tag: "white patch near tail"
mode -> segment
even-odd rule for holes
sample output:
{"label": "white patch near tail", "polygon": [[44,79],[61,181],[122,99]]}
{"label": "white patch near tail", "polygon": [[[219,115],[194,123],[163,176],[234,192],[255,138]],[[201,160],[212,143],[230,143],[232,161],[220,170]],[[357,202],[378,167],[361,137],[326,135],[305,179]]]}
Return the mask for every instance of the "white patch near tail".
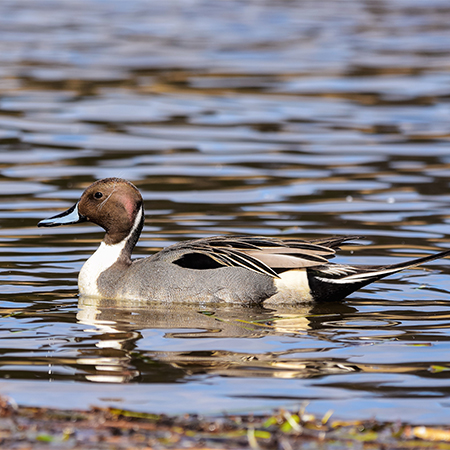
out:
{"label": "white patch near tail", "polygon": [[308,279],[306,269],[297,269],[284,272],[280,274],[278,279],[274,279],[274,283],[278,291],[275,295],[268,299],[265,303],[300,302],[308,302],[313,301],[313,297],[312,297]]}

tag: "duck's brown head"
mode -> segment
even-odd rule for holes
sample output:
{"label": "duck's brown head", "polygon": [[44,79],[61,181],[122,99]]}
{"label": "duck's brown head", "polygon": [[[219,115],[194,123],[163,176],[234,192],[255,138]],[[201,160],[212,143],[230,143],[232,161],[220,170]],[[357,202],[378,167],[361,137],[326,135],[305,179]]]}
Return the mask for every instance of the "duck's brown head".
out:
{"label": "duck's brown head", "polygon": [[66,211],[50,218],[41,221],[38,225],[39,227],[43,226],[50,227],[77,223],[85,221],[89,221],[102,227],[107,232],[105,239],[105,244],[114,244],[120,242],[128,236],[135,228],[139,226],[143,218],[143,202],[141,194],[135,186],[126,180],[118,178],[107,178],[98,181],[89,186],[84,192],[78,202]]}

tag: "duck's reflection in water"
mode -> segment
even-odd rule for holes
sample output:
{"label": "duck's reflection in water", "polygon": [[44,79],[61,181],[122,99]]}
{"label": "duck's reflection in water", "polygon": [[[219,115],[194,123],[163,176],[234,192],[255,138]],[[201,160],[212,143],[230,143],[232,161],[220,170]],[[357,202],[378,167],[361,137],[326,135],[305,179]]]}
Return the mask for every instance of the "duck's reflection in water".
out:
{"label": "duck's reflection in water", "polygon": [[[358,370],[353,365],[327,358],[324,352],[336,346],[332,342],[333,333],[323,329],[325,322],[331,318],[335,319],[346,313],[353,312],[354,308],[341,304],[309,304],[298,306],[281,306],[276,308],[246,307],[237,305],[199,304],[167,304],[137,301],[119,301],[80,297],[77,321],[93,327],[85,330],[91,333],[91,339],[96,339],[95,348],[85,349],[78,363],[83,366],[88,380],[102,382],[176,382],[193,375],[204,374],[244,377],[302,378]],[[274,346],[263,339],[259,345],[246,346],[247,339],[266,338],[277,335],[275,351],[266,351]],[[148,330],[165,330],[164,334],[155,334],[155,344],[149,346]],[[168,339],[180,339],[180,345],[160,345]],[[143,336],[147,335],[146,344],[141,346]],[[289,339],[289,344],[284,346],[282,339]],[[224,347],[222,338],[230,340]]]}

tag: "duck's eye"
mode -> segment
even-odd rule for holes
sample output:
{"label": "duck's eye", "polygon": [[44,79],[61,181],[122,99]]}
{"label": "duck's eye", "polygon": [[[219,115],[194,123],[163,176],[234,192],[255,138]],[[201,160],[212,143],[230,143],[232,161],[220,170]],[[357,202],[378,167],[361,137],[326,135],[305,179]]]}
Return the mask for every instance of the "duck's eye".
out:
{"label": "duck's eye", "polygon": [[96,192],[94,195],[95,198],[98,199],[102,198],[103,197],[103,193],[101,192]]}

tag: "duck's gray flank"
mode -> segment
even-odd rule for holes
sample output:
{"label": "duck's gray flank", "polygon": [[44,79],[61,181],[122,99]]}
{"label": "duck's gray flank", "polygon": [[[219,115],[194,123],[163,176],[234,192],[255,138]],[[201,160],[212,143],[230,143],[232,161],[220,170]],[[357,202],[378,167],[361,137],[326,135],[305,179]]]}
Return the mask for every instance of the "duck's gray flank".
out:
{"label": "duck's gray flank", "polygon": [[67,211],[40,222],[38,226],[56,226],[89,221],[105,228],[106,234],[98,249],[82,267],[79,277],[79,290],[82,295],[114,299],[151,300],[173,302],[223,302],[251,304],[268,303],[299,303],[303,302],[340,300],[361,287],[394,273],[449,255],[450,250],[398,264],[382,266],[354,266],[335,264],[329,262],[341,245],[359,236],[332,237],[311,240],[240,236],[219,236],[182,242],[169,247],[147,258],[132,260],[131,255],[141,233],[144,223],[143,200],[137,188],[128,181],[118,178],[107,178],[94,183],[86,189],[78,202]]}

